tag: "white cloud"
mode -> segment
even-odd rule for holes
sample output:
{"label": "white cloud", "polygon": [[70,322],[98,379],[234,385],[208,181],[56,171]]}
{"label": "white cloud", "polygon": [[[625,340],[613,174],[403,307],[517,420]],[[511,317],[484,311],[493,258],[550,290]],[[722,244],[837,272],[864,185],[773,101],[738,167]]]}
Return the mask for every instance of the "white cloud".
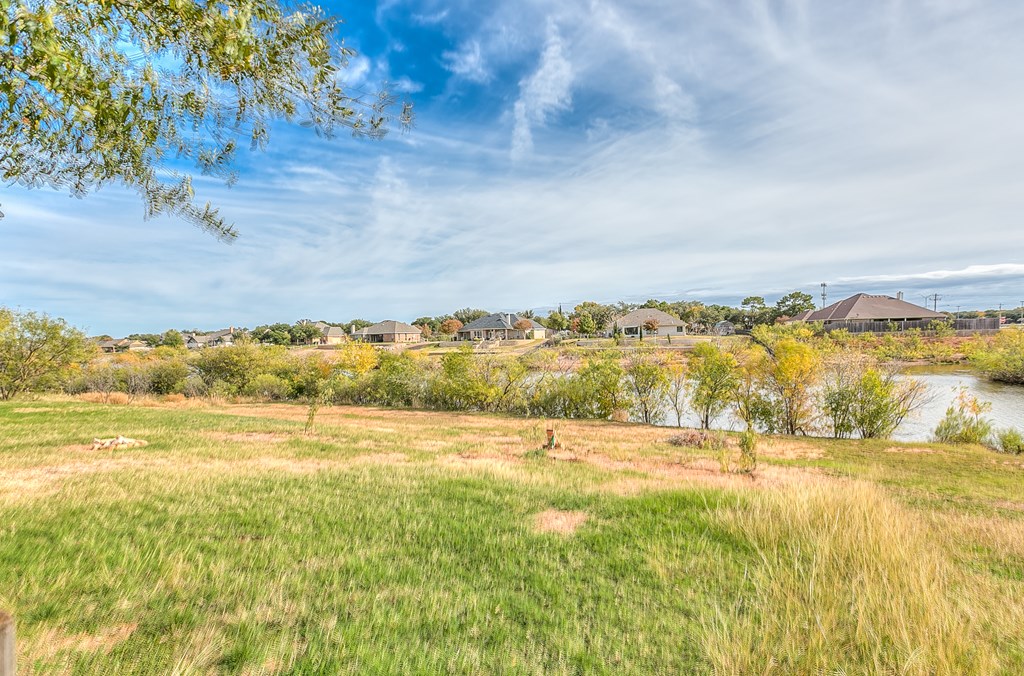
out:
{"label": "white cloud", "polygon": [[424,87],[422,83],[411,80],[408,76],[402,76],[395,81],[392,85],[392,89],[396,92],[407,93],[417,93],[423,91]]}
{"label": "white cloud", "polygon": [[[1024,155],[1024,4],[978,0],[955,11],[917,0],[890,3],[716,3],[676,0],[628,3],[623,0],[497,1],[486,6],[496,18],[459,37],[461,47],[449,57],[454,91],[481,80],[508,117],[476,124],[444,107],[420,110],[415,132],[376,144],[320,143],[304,132],[282,132],[234,190],[200,187],[242,230],[242,240],[228,248],[173,220],[141,223],[137,198],[110,190],[79,203],[49,192],[6,191],[0,231],[0,302],[44,309],[107,333],[198,324],[209,328],[302,318],[405,318],[472,305],[497,309],[548,306],[589,298],[606,301],[672,292],[715,302],[735,302],[752,293],[769,297],[830,282],[830,296],[861,291],[933,291],[966,306],[1018,303],[1024,265],[1024,173],[1019,158]],[[509,133],[515,157],[525,158],[536,141],[530,162],[509,162]],[[527,72],[509,82],[500,73]]]}
{"label": "white cloud", "polygon": [[1005,263],[988,265],[972,265],[961,269],[951,270],[935,270],[915,273],[870,275],[855,277],[841,277],[839,281],[847,283],[862,283],[875,284],[883,282],[940,281],[944,282],[955,281],[971,281],[994,278],[1015,277],[1024,278],[1024,264]]}
{"label": "white cloud", "polygon": [[513,108],[514,122],[511,156],[513,160],[519,160],[530,154],[533,149],[532,128],[546,123],[551,114],[569,109],[572,99],[573,68],[566,55],[563,41],[555,24],[550,22],[547,29],[547,41],[537,69],[531,76],[520,83],[520,95]]}
{"label": "white cloud", "polygon": [[460,46],[458,50],[443,52],[442,57],[445,68],[454,74],[469,81],[482,84],[488,82],[492,76],[488,69],[484,59],[480,44],[475,40],[470,40]]}

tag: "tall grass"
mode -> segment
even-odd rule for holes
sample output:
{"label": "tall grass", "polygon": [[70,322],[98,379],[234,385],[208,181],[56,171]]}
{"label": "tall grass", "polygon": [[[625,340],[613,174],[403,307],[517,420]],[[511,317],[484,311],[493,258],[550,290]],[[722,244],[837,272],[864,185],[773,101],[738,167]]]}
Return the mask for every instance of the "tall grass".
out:
{"label": "tall grass", "polygon": [[[806,485],[777,492],[750,494],[741,506],[724,509],[719,516],[728,528],[752,544],[755,562],[748,571],[748,591],[738,603],[719,606],[702,631],[701,640],[706,659],[717,672],[742,674],[841,673],[956,674],[996,672],[1000,667],[991,645],[975,633],[976,620],[958,598],[968,583],[964,570],[955,566],[937,533],[917,514],[900,505],[869,484],[853,483],[838,491],[835,485]],[[978,611],[977,590],[972,590],[973,610]]]}

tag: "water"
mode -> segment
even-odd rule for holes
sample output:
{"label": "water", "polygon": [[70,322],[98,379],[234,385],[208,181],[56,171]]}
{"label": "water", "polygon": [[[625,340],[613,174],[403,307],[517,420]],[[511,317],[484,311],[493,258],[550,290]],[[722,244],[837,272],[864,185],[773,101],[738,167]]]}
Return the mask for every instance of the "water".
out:
{"label": "water", "polygon": [[913,367],[906,369],[905,375],[924,382],[928,390],[928,403],[901,424],[892,438],[903,441],[929,441],[934,429],[956,397],[960,387],[966,387],[969,392],[983,401],[991,402],[993,408],[984,416],[992,421],[997,429],[1011,427],[1024,431],[1024,386],[995,383],[980,377],[964,367],[954,366]]}
{"label": "water", "polygon": [[[992,421],[996,429],[1011,427],[1024,431],[1024,386],[995,383],[982,378],[962,366],[930,366],[926,367],[912,367],[905,370],[904,375],[922,381],[927,389],[927,403],[908,417],[893,434],[893,438],[900,441],[917,442],[930,441],[935,428],[959,392],[960,387],[966,387],[968,391],[983,401],[991,402],[993,408],[984,416]],[[744,426],[729,413],[724,413],[712,426],[720,429],[741,430]],[[699,421],[691,411],[684,411],[682,425],[688,427],[699,427]],[[677,420],[674,411],[669,410],[663,424],[674,426]]]}

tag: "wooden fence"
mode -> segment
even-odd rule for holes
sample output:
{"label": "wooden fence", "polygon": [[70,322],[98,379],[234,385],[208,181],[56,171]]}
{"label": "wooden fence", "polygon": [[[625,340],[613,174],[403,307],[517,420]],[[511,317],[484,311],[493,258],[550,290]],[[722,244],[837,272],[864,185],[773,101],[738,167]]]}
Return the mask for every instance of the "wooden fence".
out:
{"label": "wooden fence", "polygon": [[[825,325],[825,331],[831,331],[844,329],[851,333],[896,333],[911,330],[918,330],[925,334],[935,333],[935,320],[883,321],[867,321],[848,320],[831,322]],[[974,333],[982,333],[997,332],[1000,327],[998,318],[975,318],[973,319],[956,319],[949,323],[956,333],[962,335],[970,335]]]}

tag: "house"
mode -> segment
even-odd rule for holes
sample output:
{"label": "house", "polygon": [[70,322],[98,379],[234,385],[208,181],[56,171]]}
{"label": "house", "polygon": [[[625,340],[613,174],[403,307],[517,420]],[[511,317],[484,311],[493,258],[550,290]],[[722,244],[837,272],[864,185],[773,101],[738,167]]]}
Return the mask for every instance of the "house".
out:
{"label": "house", "polygon": [[100,340],[96,341],[97,345],[103,353],[115,353],[133,351],[145,351],[152,348],[144,342],[139,340],[130,340],[126,338],[120,339]]}
{"label": "house", "polygon": [[214,332],[207,334],[198,334],[192,333],[184,335],[185,346],[189,349],[200,349],[210,347],[230,346],[234,344],[234,327]]}
{"label": "house", "polygon": [[[687,332],[685,322],[661,310],[653,308],[639,308],[615,319],[612,330],[616,327],[626,336],[640,336],[642,329],[643,335],[662,336],[683,335]],[[654,330],[647,328],[649,324],[657,326]]]}
{"label": "house", "polygon": [[462,327],[457,333],[457,339],[462,340],[474,341],[485,340],[517,340],[546,338],[548,334],[548,329],[532,319],[523,317],[514,313],[495,313],[478,319]]}
{"label": "house", "polygon": [[410,343],[422,341],[422,330],[416,327],[396,320],[385,320],[365,328],[351,331],[351,339],[372,343]]}
{"label": "house", "polygon": [[321,337],[318,344],[325,345],[336,345],[345,341],[347,336],[343,328],[338,326],[329,325],[321,321],[314,324],[321,332]]}
{"label": "house", "polygon": [[885,322],[890,323],[944,321],[948,315],[904,301],[901,293],[896,297],[860,293],[818,310],[801,313],[788,321],[822,322],[826,327],[842,323],[855,322]]}

